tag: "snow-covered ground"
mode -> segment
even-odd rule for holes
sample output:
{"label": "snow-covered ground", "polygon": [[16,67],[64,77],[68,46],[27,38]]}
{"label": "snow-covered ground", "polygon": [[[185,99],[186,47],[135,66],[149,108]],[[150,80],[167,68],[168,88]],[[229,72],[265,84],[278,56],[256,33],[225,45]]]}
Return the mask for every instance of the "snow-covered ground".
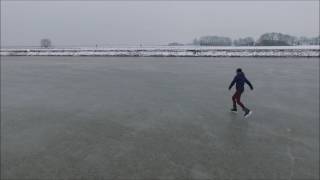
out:
{"label": "snow-covered ground", "polygon": [[303,57],[319,57],[320,53],[320,46],[268,46],[238,47],[231,46],[227,47],[191,46],[132,46],[130,47],[104,47],[94,48],[90,47],[74,48],[52,48],[48,49],[36,48],[29,49],[25,48],[9,48],[0,50],[0,55],[3,56],[161,56],[180,56],[219,57],[233,57],[231,56],[240,57],[296,57],[294,56]]}

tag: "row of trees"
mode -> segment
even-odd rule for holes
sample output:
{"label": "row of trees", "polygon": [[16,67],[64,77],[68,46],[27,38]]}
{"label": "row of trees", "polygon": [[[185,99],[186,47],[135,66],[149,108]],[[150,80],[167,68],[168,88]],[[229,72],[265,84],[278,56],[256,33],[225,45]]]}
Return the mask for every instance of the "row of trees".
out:
{"label": "row of trees", "polygon": [[241,38],[233,40],[233,42],[231,38],[222,36],[203,36],[199,38],[194,39],[193,42],[194,45],[207,46],[233,46],[231,45],[238,46],[285,46],[306,45],[320,45],[320,36],[311,38],[305,37],[299,37],[299,38],[291,35],[279,33],[271,32],[272,33],[267,33],[263,34],[256,40],[253,39],[255,38],[249,37]]}
{"label": "row of trees", "polygon": [[203,36],[198,39],[194,39],[193,43],[194,45],[209,46],[230,46],[232,45],[232,41],[231,38],[227,37],[219,36]]}
{"label": "row of trees", "polygon": [[[231,45],[238,46],[284,46],[307,45],[320,45],[320,36],[311,38],[305,37],[299,37],[299,38],[291,35],[273,32],[269,33],[262,34],[257,40],[254,40],[254,38],[250,37],[241,38],[233,40],[231,38],[222,36],[203,36],[199,38],[194,39],[192,44],[196,45],[205,46],[233,46]],[[46,38],[46,39],[41,39],[40,44],[42,48],[50,48],[52,47],[52,43],[50,39]],[[179,43],[173,42],[175,43],[170,43],[169,46],[171,46],[184,45]]]}

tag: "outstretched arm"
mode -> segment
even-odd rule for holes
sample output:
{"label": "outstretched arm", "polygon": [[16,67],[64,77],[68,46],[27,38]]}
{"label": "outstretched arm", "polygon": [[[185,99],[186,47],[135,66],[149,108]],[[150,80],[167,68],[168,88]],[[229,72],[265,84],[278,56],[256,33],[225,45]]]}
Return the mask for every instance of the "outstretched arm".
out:
{"label": "outstretched arm", "polygon": [[250,81],[246,78],[245,77],[245,81],[249,86],[252,91],[253,89],[253,87]]}
{"label": "outstretched arm", "polygon": [[229,86],[229,90],[232,88],[236,81],[236,77],[234,77],[234,78],[230,84]]}

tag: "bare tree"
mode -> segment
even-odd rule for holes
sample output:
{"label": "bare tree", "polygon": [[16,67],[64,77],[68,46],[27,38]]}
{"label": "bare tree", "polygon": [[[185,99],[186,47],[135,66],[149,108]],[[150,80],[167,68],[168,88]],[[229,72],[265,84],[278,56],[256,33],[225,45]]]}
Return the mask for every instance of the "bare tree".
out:
{"label": "bare tree", "polygon": [[293,36],[285,34],[273,32],[269,33],[266,33],[261,35],[257,42],[258,45],[267,46],[291,46],[296,44],[296,40],[297,38]]}
{"label": "bare tree", "polygon": [[48,48],[52,47],[52,44],[50,39],[46,38],[45,39],[41,39],[40,44],[42,48]]}

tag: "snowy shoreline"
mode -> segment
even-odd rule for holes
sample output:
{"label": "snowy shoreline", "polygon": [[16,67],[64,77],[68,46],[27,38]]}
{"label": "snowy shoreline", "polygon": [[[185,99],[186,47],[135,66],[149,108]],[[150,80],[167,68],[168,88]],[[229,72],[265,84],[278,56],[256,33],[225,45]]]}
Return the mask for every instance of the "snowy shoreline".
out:
{"label": "snowy shoreline", "polygon": [[48,49],[36,48],[14,48],[0,49],[0,55],[3,56],[125,56],[132,57],[130,56],[146,57],[150,56],[159,57],[320,57],[320,46],[263,46],[241,47],[218,47],[196,46],[154,46],[152,47],[116,47],[94,48],[52,48]]}

